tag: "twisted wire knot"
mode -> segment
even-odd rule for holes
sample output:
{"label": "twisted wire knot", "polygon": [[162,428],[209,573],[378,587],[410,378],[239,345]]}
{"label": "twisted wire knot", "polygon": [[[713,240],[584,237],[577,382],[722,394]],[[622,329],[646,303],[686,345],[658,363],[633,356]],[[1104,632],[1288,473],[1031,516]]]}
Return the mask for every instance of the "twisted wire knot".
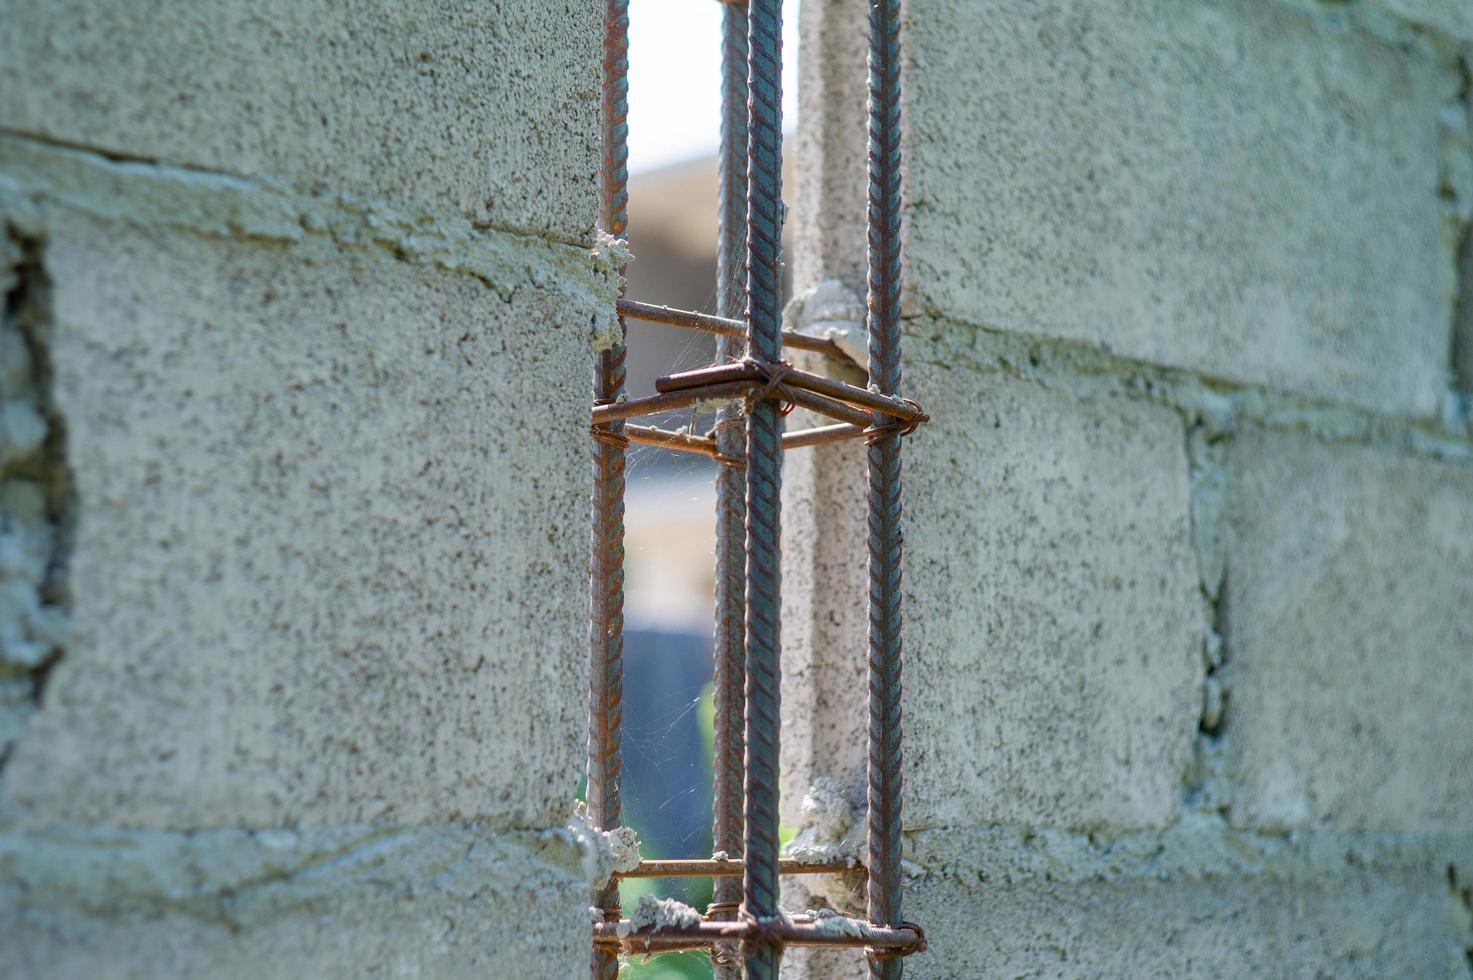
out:
{"label": "twisted wire knot", "polygon": [[[748,409],[754,403],[773,399],[774,394],[788,374],[794,370],[793,365],[785,360],[764,361],[748,356],[741,361],[744,366],[763,375],[766,383],[760,391],[754,390],[747,395],[747,405]],[[779,414],[785,416],[791,413],[795,407],[792,401],[785,398],[780,400]]]}
{"label": "twisted wire knot", "polygon": [[616,448],[627,449],[630,444],[628,437],[622,432],[595,425],[590,427],[589,431],[592,437],[598,442]]}
{"label": "twisted wire knot", "polygon": [[901,399],[915,411],[915,416],[908,420],[900,419],[879,425],[872,425],[864,430],[867,444],[873,444],[880,439],[890,435],[898,435],[902,437],[909,435],[916,431],[920,425],[930,421],[929,415],[925,413],[917,402],[908,398]]}
{"label": "twisted wire knot", "polygon": [[917,938],[910,945],[903,947],[878,948],[866,947],[865,953],[868,958],[875,961],[886,961],[904,957],[916,953],[925,951],[927,947],[927,942],[924,930],[919,924],[909,921],[903,921],[892,927],[907,929],[915,933]]}

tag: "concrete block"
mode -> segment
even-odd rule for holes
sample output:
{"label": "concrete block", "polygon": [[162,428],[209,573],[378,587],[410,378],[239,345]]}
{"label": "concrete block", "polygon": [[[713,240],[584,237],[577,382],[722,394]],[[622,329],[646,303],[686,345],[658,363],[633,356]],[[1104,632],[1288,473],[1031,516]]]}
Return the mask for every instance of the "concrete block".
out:
{"label": "concrete block", "polygon": [[563,820],[577,787],[585,709],[588,310],[562,290],[550,246],[505,240],[499,266],[467,276],[396,260],[388,250],[341,250],[320,236],[290,247],[153,231],[56,212],[42,257],[53,299],[46,342],[77,510],[68,563],[70,641],[5,772],[4,791],[31,822],[180,827],[409,823],[454,816],[481,817],[498,826],[544,827]]}
{"label": "concrete block", "polygon": [[7,27],[0,51],[0,128],[133,159],[165,161],[238,175],[273,177],[314,190],[388,199],[428,212],[452,210],[481,223],[576,240],[588,239],[597,213],[598,97],[602,8],[572,1],[475,3],[444,0],[346,5],[328,0],[269,0],[263,3],[160,4],[146,0],[99,4],[84,0],[3,0],[0,15]]}
{"label": "concrete block", "polygon": [[[1333,977],[1377,979],[1384,977],[1452,978],[1468,976],[1467,963],[1453,933],[1445,884],[1434,879],[1408,880],[1367,875],[1326,881],[1322,886],[1286,885],[1263,879],[989,884],[978,887],[944,879],[914,881],[907,886],[905,916],[926,926],[929,951],[907,958],[905,976],[921,980],[1033,977]],[[785,960],[785,980],[857,980],[867,975],[862,955],[794,951]]]}
{"label": "concrete block", "polygon": [[1473,40],[1473,7],[1464,0],[1373,0],[1374,3],[1411,22],[1429,28],[1450,38],[1461,40]]}
{"label": "concrete block", "polygon": [[[1163,825],[1174,816],[1200,710],[1202,614],[1189,540],[1187,468],[1181,424],[1171,411],[1132,401],[1090,402],[972,369],[927,341],[916,341],[908,354],[907,393],[924,404],[934,420],[906,442],[906,825],[913,827],[1018,822],[1077,827]],[[864,685],[859,680],[865,645],[862,589],[826,597],[847,579],[825,571],[851,562],[863,569],[862,495],[840,487],[823,462],[791,465],[793,496],[824,501],[820,522],[794,515],[801,533],[787,552],[785,586],[798,613],[791,643],[816,642],[820,650],[794,658],[799,671],[785,700],[794,772],[786,790],[792,803],[803,782],[824,774],[863,786]]]}
{"label": "concrete block", "polygon": [[1468,737],[1473,674],[1473,466],[1406,457],[1366,447],[1324,445],[1304,436],[1249,431],[1238,438],[1231,452],[1229,510],[1234,540],[1229,561],[1226,609],[1228,703],[1223,741],[1233,790],[1232,819],[1237,826],[1298,827],[1317,825],[1384,830],[1466,829],[1473,809],[1473,742]]}
{"label": "concrete block", "polygon": [[1411,34],[1379,38],[1333,7],[1239,0],[1181,3],[1170,0],[919,0],[909,6],[906,66],[909,279],[916,305],[981,326],[1083,341],[1135,358],[1397,413],[1431,416],[1439,409],[1445,379],[1453,267],[1441,240],[1438,113],[1457,98],[1458,84],[1426,42]]}

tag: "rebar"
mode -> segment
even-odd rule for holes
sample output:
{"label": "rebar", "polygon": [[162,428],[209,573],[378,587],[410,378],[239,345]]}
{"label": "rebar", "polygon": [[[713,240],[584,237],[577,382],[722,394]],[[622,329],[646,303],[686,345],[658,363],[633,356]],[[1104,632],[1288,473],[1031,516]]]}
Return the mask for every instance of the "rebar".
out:
{"label": "rebar", "polygon": [[903,956],[924,950],[926,945],[925,933],[914,924],[892,927],[846,919],[839,929],[817,916],[800,915],[789,918],[778,918],[766,924],[705,920],[684,926],[669,926],[646,932],[633,932],[628,922],[599,924],[594,927],[594,946],[621,950],[634,954],[708,948],[733,940],[777,948],[785,945],[839,948],[864,946],[885,950],[888,955]]}
{"label": "rebar", "polygon": [[[621,298],[617,303],[617,312],[627,318],[711,334],[716,336],[745,340],[746,328],[739,307],[735,316],[720,316],[678,309],[666,306]],[[784,329],[781,334],[783,346],[817,353],[847,361],[851,360],[840,346],[830,338],[814,336]],[[744,268],[739,266],[737,271],[744,274]],[[718,252],[718,264],[722,261]]]}
{"label": "rebar", "polygon": [[[780,721],[780,613],[781,439],[783,420],[778,403],[768,396],[756,401],[747,410],[746,604],[745,631],[746,667],[746,774],[744,824],[743,916],[761,928],[782,920],[779,908],[779,830],[778,797]],[[773,366],[781,356],[781,236],[783,221],[781,154],[782,0],[750,0],[748,7],[748,179],[746,223],[748,347],[752,359]],[[747,980],[776,980],[782,945],[764,937],[747,941],[743,952]]]}
{"label": "rebar", "polygon": [[[743,852],[745,717],[745,467],[719,466],[715,483],[716,533],[713,666],[714,710],[713,811],[713,850],[739,859]],[[746,4],[723,4],[720,150],[718,168],[718,228],[717,273],[718,311],[736,330],[722,333],[717,342],[717,361],[723,363],[743,357],[741,318],[745,304],[747,157],[745,98],[748,85]],[[720,458],[745,460],[745,441],[740,411],[728,404],[717,411],[713,444]],[[739,948],[731,943],[712,946],[713,980],[739,980]],[[713,884],[713,910],[734,908],[743,895],[739,879],[721,876]],[[730,913],[713,911],[713,917]]]}
{"label": "rebar", "polygon": [[[797,369],[783,362],[779,375],[780,383],[801,388],[906,422],[925,421],[926,415],[915,403]],[[658,377],[655,384],[656,391],[663,394],[706,385],[745,380],[771,380],[773,372],[772,366],[749,360],[743,362],[705,367]]]}
{"label": "rebar", "polygon": [[[613,420],[604,427],[604,437],[595,439],[592,528],[589,725],[586,798],[591,821],[602,829],[616,828],[620,819],[620,731],[622,704],[623,595],[625,455],[621,420]],[[627,240],[627,61],[628,0],[606,0],[602,107],[602,201],[605,232]],[[593,382],[594,406],[613,404],[623,397],[625,385],[625,326],[620,317],[620,342],[599,355]],[[616,954],[595,948],[590,962],[593,980],[616,980],[619,965]],[[603,910],[604,921],[618,921],[621,915],[617,881],[612,881],[594,896],[594,906]]]}
{"label": "rebar", "polygon": [[[868,859],[867,915],[877,925],[897,926],[901,923],[902,665],[902,538],[901,433],[892,429],[871,436],[868,449],[869,653]],[[900,325],[901,281],[901,128],[899,31],[900,0],[869,0],[868,201],[868,309],[870,386],[882,395],[901,396]],[[899,980],[903,972],[902,959],[871,949],[868,969],[872,980]],[[884,415],[876,411],[874,428],[886,428]]]}
{"label": "rebar", "polygon": [[[780,358],[784,346],[844,356],[833,341],[781,330],[781,0],[724,0],[718,275],[719,316],[617,299],[621,342],[597,358],[591,428],[595,443],[587,799],[592,820],[606,830],[619,824],[625,449],[633,442],[706,455],[718,461],[715,671],[716,745],[712,859],[645,860],[593,896],[604,921],[595,925],[592,973],[597,980],[614,980],[619,953],[709,949],[718,980],[751,980],[775,980],[784,945],[864,946],[873,978],[900,978],[902,957],[926,948],[921,928],[901,919],[901,439],[928,418],[901,390],[899,0],[870,0],[868,272],[869,388],[861,388],[794,368]],[[778,906],[780,875],[856,873],[848,860],[817,863],[779,859],[778,782],[780,729],[781,451],[858,437],[869,442],[869,775],[868,922],[783,915]],[[607,0],[603,106],[603,220],[609,234],[627,238],[627,0]],[[653,396],[626,399],[623,336],[625,315],[713,333],[719,337],[716,366],[659,378]],[[618,883],[624,877],[712,877],[716,885],[709,917],[688,926],[631,933],[619,910]],[[715,429],[708,435],[629,424],[629,419],[710,401],[720,403]],[[784,434],[783,415],[799,406],[839,422]]]}
{"label": "rebar", "polygon": [[[740,858],[714,859],[661,859],[643,860],[634,870],[618,874],[622,878],[664,878],[687,877],[740,878],[743,872],[743,863]],[[846,873],[859,867],[847,859],[837,859],[824,862],[814,862],[783,858],[779,863],[779,874],[786,876],[793,875]]]}

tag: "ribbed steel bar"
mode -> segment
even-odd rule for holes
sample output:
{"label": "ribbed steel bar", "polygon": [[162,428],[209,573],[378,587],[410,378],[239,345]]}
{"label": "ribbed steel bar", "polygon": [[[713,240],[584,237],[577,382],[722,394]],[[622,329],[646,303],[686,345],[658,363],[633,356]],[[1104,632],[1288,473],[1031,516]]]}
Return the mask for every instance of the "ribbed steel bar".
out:
{"label": "ribbed steel bar", "polygon": [[[901,434],[893,431],[873,436],[868,447],[869,655],[868,865],[867,909],[869,921],[886,927],[902,923],[901,874],[902,714],[901,710],[902,626],[901,593],[902,549]],[[880,394],[899,398],[901,394],[900,326],[901,274],[901,133],[899,32],[900,0],[869,0],[868,207],[868,275],[869,381]],[[900,980],[904,961],[872,950],[869,965],[871,980]],[[884,425],[885,416],[877,412],[873,424]]]}
{"label": "ribbed steel bar", "polygon": [[[744,626],[746,557],[745,544],[745,471],[741,466],[718,466],[715,485],[716,529],[713,666],[714,718],[713,849],[739,860],[743,852],[745,672]],[[743,315],[745,304],[747,157],[746,119],[747,67],[747,10],[744,3],[723,4],[720,150],[718,168],[718,235],[717,267],[718,313],[732,322]],[[743,420],[738,407],[728,404],[717,411],[714,437],[717,451],[729,460],[746,456]],[[731,942],[712,946],[713,980],[738,980],[740,975],[739,946]],[[743,898],[740,878],[723,876],[713,883],[713,910],[733,908]],[[718,362],[738,360],[746,354],[740,338],[721,334],[716,345]],[[712,911],[714,920],[731,916],[729,912]]]}
{"label": "ribbed steel bar", "polygon": [[[620,729],[622,705],[623,593],[625,450],[621,443],[624,423],[615,419],[604,427],[610,435],[595,442],[592,530],[589,725],[586,796],[591,820],[600,828],[613,828],[620,822]],[[602,187],[604,231],[619,238],[627,238],[627,58],[628,0],[606,0],[602,111]],[[620,318],[621,341],[598,357],[593,386],[594,405],[616,403],[625,393],[624,324]],[[590,962],[593,980],[616,980],[619,965],[615,953],[595,948]],[[618,921],[621,914],[616,880],[593,897],[606,921]]]}
{"label": "ribbed steel bar", "polygon": [[[780,719],[780,507],[782,418],[779,405],[769,397],[754,401],[747,413],[747,556],[745,637],[746,659],[746,774],[744,828],[743,912],[761,927],[779,922],[779,833],[778,800]],[[775,364],[781,357],[781,237],[783,218],[781,175],[781,118],[782,0],[749,0],[747,133],[748,149],[746,314],[750,355],[759,362]],[[747,980],[776,980],[782,944],[769,938],[748,940],[743,951]]]}
{"label": "ribbed steel bar", "polygon": [[[740,312],[734,317],[711,315],[627,299],[617,301],[617,311],[627,318],[744,340],[746,336],[745,322],[740,317]],[[818,353],[849,362],[849,357],[833,339],[784,330],[781,337],[784,346]],[[744,276],[744,266],[738,266],[738,272]]]}

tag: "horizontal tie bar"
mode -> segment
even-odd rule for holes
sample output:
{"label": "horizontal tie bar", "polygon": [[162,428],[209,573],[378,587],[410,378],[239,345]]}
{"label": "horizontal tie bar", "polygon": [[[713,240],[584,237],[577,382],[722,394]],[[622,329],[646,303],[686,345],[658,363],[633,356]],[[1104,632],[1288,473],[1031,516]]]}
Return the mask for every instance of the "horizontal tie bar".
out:
{"label": "horizontal tie bar", "polygon": [[658,378],[655,386],[658,393],[671,393],[693,387],[743,380],[757,380],[766,383],[768,370],[781,370],[780,380],[783,385],[800,388],[854,405],[882,413],[906,422],[926,419],[924,413],[911,403],[839,381],[789,367],[784,370],[766,367],[752,362],[742,362],[676,373]]}
{"label": "horizontal tie bar", "polygon": [[[743,321],[620,298],[617,302],[617,313],[627,318],[746,340],[748,325]],[[845,360],[851,360],[833,340],[790,331],[782,331],[781,335],[783,346],[810,351]]]}
{"label": "horizontal tie bar", "polygon": [[788,946],[829,947],[864,947],[897,951],[902,955],[923,950],[926,941],[919,928],[908,925],[889,927],[846,918],[840,925],[812,916],[794,916],[761,924],[749,921],[702,921],[682,926],[669,926],[648,932],[633,932],[629,920],[594,924],[594,943],[596,947],[618,949],[628,953],[659,952],[708,948],[719,942],[760,940]]}
{"label": "horizontal tie bar", "polygon": [[[595,425],[687,407],[697,402],[731,400],[743,397],[751,390],[767,386],[765,381],[743,380],[704,385],[628,400],[593,406],[591,422]],[[870,416],[841,401],[785,384],[779,384],[775,390],[775,397],[847,423],[863,427],[871,422]]]}
{"label": "horizontal tie bar", "polygon": [[[739,859],[659,859],[642,861],[633,871],[619,873],[615,877],[624,878],[715,877],[740,877],[743,872],[743,862]],[[806,874],[831,874],[854,870],[856,866],[845,860],[822,862],[806,862],[794,859],[780,859],[778,873],[787,875]]]}

